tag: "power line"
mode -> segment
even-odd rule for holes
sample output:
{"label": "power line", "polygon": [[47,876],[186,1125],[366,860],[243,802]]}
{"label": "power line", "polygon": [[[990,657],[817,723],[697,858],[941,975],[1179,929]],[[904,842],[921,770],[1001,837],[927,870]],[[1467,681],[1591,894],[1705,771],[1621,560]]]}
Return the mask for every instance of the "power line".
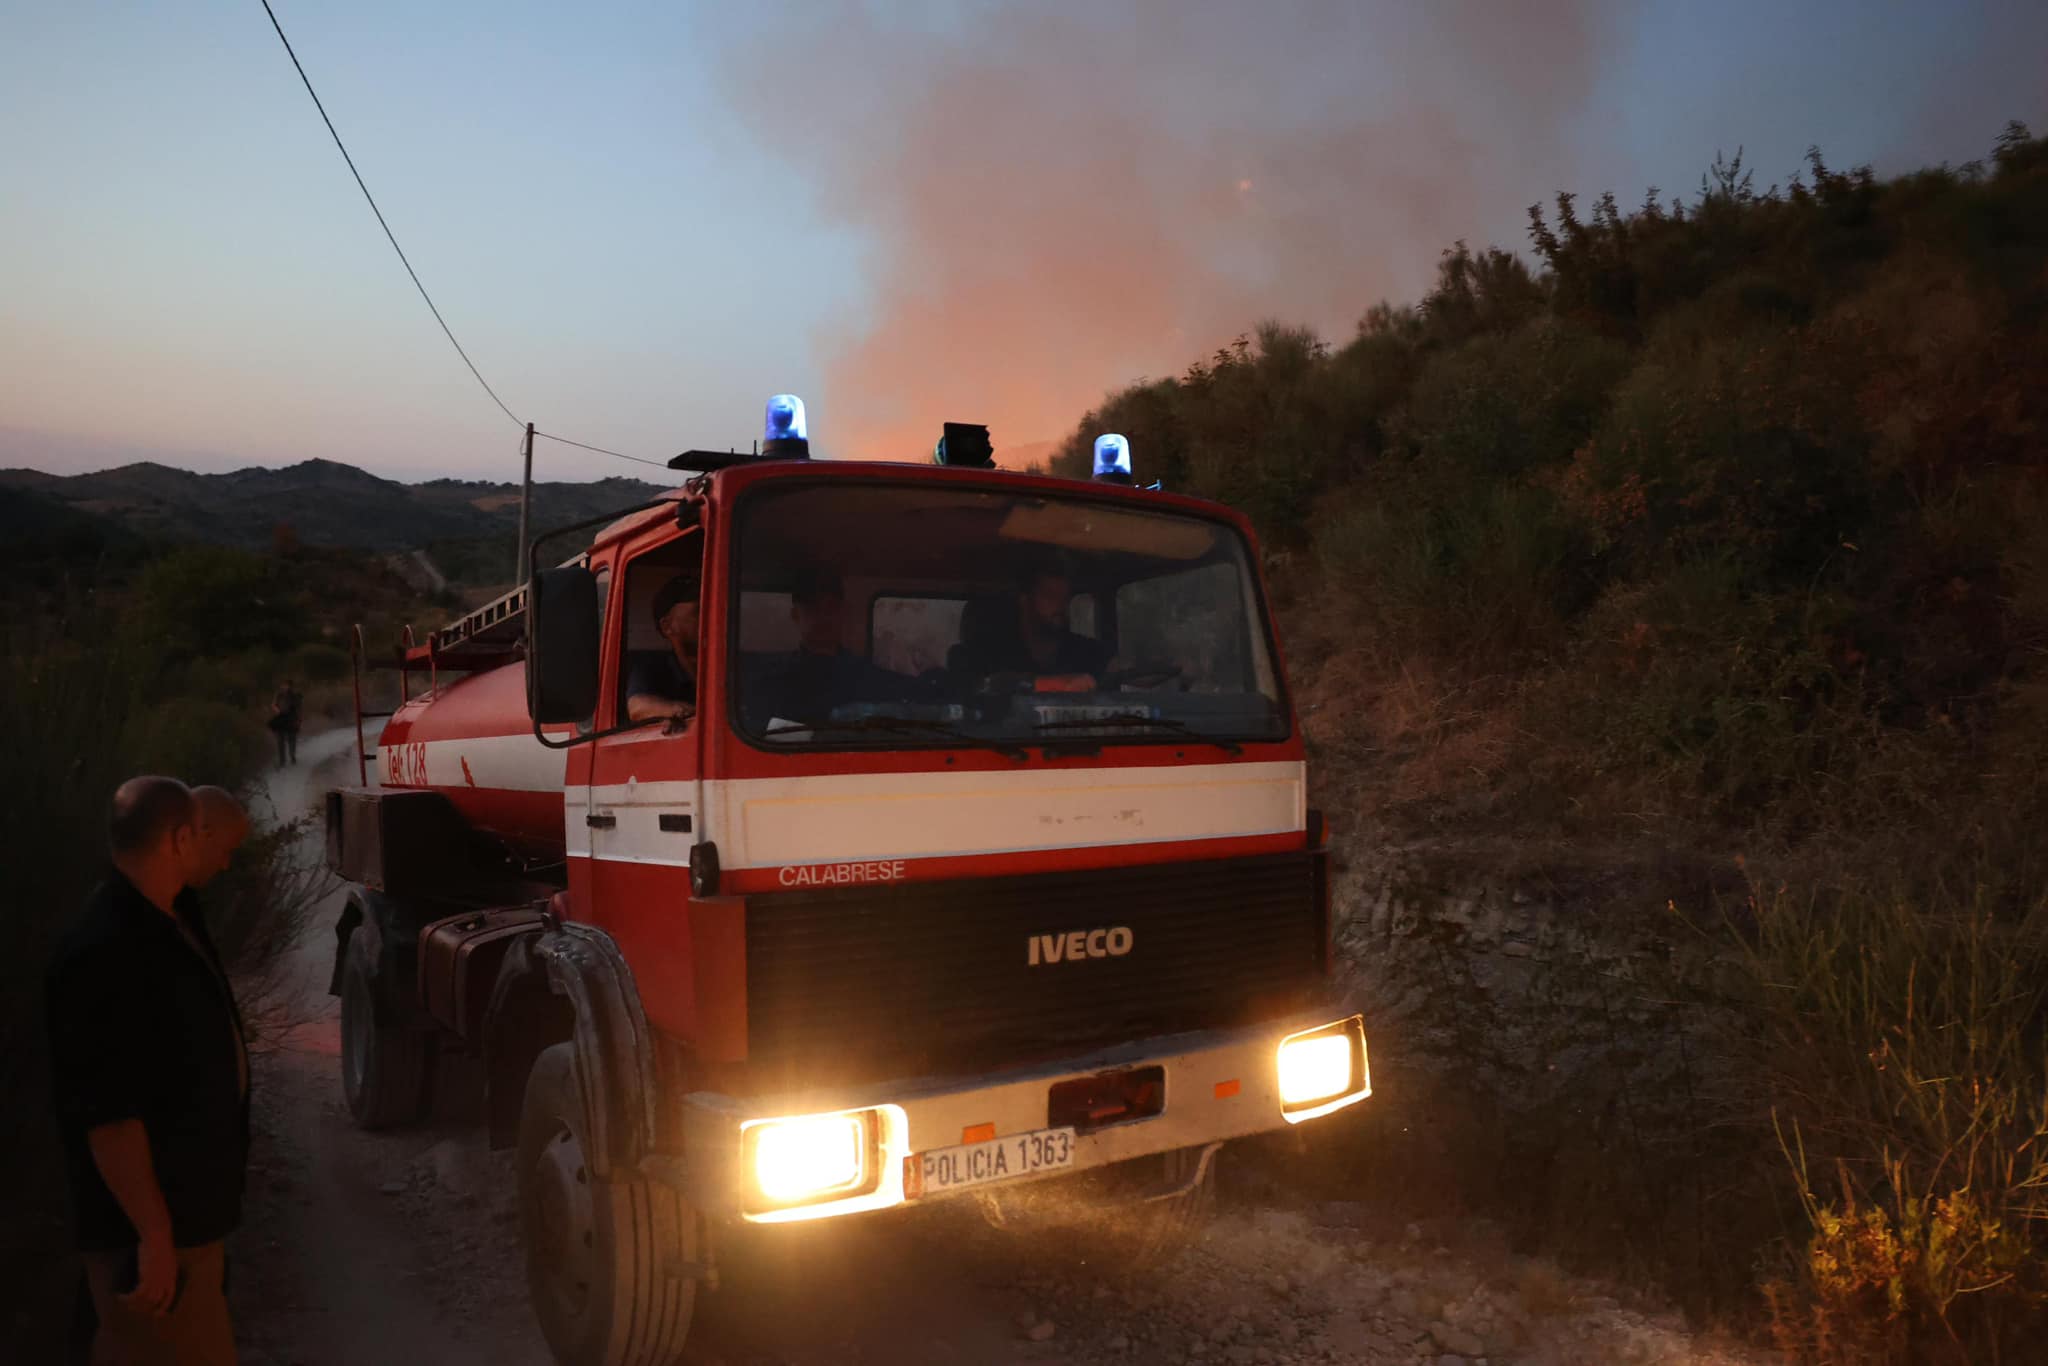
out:
{"label": "power line", "polygon": [[265,11],[336,145],[395,252],[447,338],[469,370],[500,410],[517,425],[524,425],[489,385],[456,338],[415,271],[376,203],[283,30],[268,0],[262,0]]}
{"label": "power line", "polygon": [[615,457],[620,459],[664,469],[669,468],[665,462],[648,459],[564,438],[546,432],[535,430],[536,437],[583,450]]}
{"label": "power line", "polygon": [[[526,426],[490,386],[455,336],[414,269],[377,204],[320,99],[268,0],[262,0],[265,11],[333,140],[383,231],[420,295],[459,357],[496,406],[517,426]],[[568,446],[666,470],[664,463],[536,431],[533,435]]]}

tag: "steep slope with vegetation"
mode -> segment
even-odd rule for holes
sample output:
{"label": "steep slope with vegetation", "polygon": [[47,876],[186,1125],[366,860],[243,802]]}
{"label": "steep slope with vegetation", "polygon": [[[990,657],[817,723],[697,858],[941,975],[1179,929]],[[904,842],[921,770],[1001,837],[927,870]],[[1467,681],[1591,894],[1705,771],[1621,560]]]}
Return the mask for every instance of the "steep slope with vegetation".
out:
{"label": "steep slope with vegetation", "polygon": [[[1622,212],[1606,197],[1586,222],[1562,195],[1553,216],[1531,210],[1539,271],[1501,250],[1446,252],[1436,287],[1417,308],[1375,307],[1343,348],[1275,323],[1180,376],[1113,395],[1063,447],[1054,468],[1080,474],[1095,431],[1126,432],[1149,474],[1247,509],[1272,547],[1310,702],[1324,701],[1314,677],[1331,667],[1461,699],[1447,715],[1346,715],[1324,735],[1368,741],[1380,762],[1372,811],[1414,830],[1483,817],[1492,827],[1587,834],[1625,812],[1632,828],[1794,838],[1868,823],[1874,803],[1911,805],[1930,759],[1958,758],[2026,725],[2048,610],[2043,424],[2048,417],[2048,151],[2015,128],[1991,163],[1885,181],[1812,162],[1810,178],[1759,194],[1738,165],[1718,167],[1697,202]],[[1563,777],[1576,800],[1551,801]]]}
{"label": "steep slope with vegetation", "polygon": [[[1739,161],[1718,163],[1690,202],[1531,209],[1533,259],[1454,246],[1419,306],[1374,308],[1341,347],[1276,322],[1172,378],[1116,392],[1079,424],[1052,468],[1081,476],[1096,432],[1126,433],[1145,477],[1236,503],[1262,528],[1323,794],[1354,858],[1426,842],[1480,862],[1629,870],[1619,895],[1709,930],[1741,1009],[1716,1047],[1746,1087],[1710,1124],[1742,1130],[1748,1158],[1695,1217],[1737,1271],[1761,1256],[1780,1337],[1821,1359],[1993,1357],[2037,1329],[2048,1288],[2047,1134],[2048,726],[2048,142],[2011,125],[1988,162],[1891,178],[1829,168],[1817,151],[1792,183],[1759,191]],[[1787,1189],[1800,1219],[1781,1254],[1758,1246],[1730,1206],[1769,1197],[1757,1184]]]}

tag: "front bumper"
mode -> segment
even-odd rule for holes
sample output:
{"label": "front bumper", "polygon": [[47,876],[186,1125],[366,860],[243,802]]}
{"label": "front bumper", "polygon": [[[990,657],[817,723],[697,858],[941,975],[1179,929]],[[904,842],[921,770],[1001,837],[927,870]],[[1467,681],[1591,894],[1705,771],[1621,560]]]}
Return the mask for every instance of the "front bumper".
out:
{"label": "front bumper", "polygon": [[[1342,1108],[1370,1096],[1370,1078],[1361,1023],[1354,1089],[1307,1110],[1283,1108],[1277,1058],[1281,1041],[1302,1032],[1345,1023],[1348,1017],[1312,1013],[1241,1029],[1203,1031],[1143,1040],[991,1076],[936,1078],[745,1098],[698,1091],[683,1098],[685,1160],[674,1174],[687,1198],[706,1216],[768,1223],[821,1218],[913,1203],[905,1194],[904,1162],[914,1154],[961,1144],[976,1134],[1007,1136],[1048,1128],[1049,1092],[1058,1083],[1141,1066],[1160,1067],[1164,1074],[1164,1103],[1158,1114],[1113,1124],[1076,1136],[1072,1163],[1052,1175],[1065,1176],[1145,1156],[1268,1132]],[[877,1183],[856,1197],[765,1213],[748,1211],[752,1177],[742,1159],[741,1126],[755,1120],[872,1108],[882,1111]]]}

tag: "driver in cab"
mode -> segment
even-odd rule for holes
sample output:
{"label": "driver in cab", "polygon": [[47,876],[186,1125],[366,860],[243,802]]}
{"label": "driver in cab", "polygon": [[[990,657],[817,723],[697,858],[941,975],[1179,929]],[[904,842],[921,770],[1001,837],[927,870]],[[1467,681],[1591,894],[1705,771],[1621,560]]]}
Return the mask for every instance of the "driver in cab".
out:
{"label": "driver in cab", "polygon": [[699,619],[699,575],[688,570],[669,579],[656,594],[652,609],[657,631],[666,643],[666,649],[635,651],[629,656],[626,691],[627,720],[638,722],[669,719],[671,729],[679,729],[693,717],[695,709]]}
{"label": "driver in cab", "polygon": [[1069,620],[1074,588],[1072,572],[1058,561],[1035,565],[1019,581],[1014,619],[982,637],[980,632],[964,632],[979,637],[964,644],[957,668],[980,675],[1011,674],[1084,678],[1091,685],[1108,669],[1108,655],[1100,642],[1071,630]]}

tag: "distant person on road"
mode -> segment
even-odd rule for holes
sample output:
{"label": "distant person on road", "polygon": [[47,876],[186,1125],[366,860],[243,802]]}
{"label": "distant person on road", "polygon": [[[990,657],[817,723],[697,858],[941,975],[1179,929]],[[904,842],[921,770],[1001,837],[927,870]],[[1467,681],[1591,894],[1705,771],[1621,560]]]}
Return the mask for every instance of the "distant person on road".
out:
{"label": "distant person on road", "polygon": [[271,716],[268,724],[276,736],[279,767],[296,763],[296,747],[301,725],[303,697],[295,688],[292,680],[286,679],[280,685],[273,698]]}
{"label": "distant person on road", "polygon": [[657,629],[669,647],[661,651],[634,651],[627,664],[626,713],[631,722],[669,718],[674,729],[694,717],[698,647],[700,577],[695,571],[679,574],[667,581],[657,593],[652,606]]}
{"label": "distant person on road", "polygon": [[76,1232],[98,1321],[94,1363],[170,1363],[174,1366],[232,1366],[236,1351],[223,1288],[223,1238],[239,1224],[247,1154],[248,1061],[238,1011],[210,943],[180,914],[189,890],[220,872],[240,833],[239,808],[224,791],[199,798],[173,778],[139,777],[121,785],[112,800],[107,828],[112,868],[60,939],[45,983],[55,1102],[66,1148]]}

